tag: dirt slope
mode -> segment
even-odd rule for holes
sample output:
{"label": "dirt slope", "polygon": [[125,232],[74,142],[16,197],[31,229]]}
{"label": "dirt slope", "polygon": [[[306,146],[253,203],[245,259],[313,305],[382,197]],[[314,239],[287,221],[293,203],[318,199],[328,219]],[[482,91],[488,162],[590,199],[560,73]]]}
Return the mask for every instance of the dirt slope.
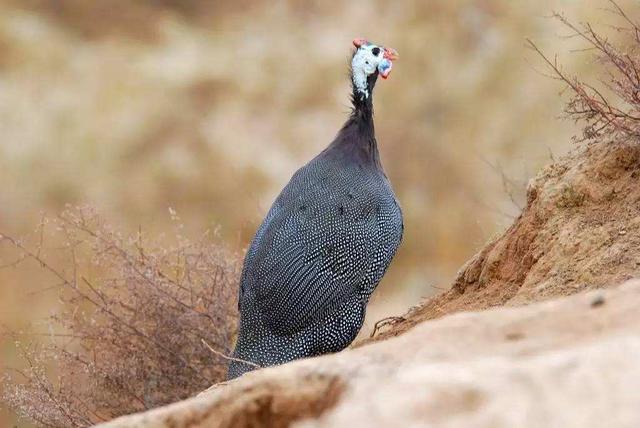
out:
{"label": "dirt slope", "polygon": [[611,286],[638,275],[640,271],[640,144],[633,142],[598,142],[577,150],[542,170],[528,185],[526,207],[510,228],[500,237],[487,245],[461,268],[449,291],[430,299],[415,307],[388,330],[377,336],[375,340],[397,335],[423,321],[459,311],[478,310],[496,306],[526,304],[550,298],[569,295],[584,290]]}
{"label": "dirt slope", "polygon": [[632,281],[619,289],[594,291],[586,294],[519,308],[502,308],[476,313],[464,313],[421,324],[404,335],[345,352],[255,372],[227,384],[220,384],[195,398],[143,414],[120,418],[102,428],[137,427],[205,427],[288,426],[294,423],[303,427],[328,426],[368,427],[376,426],[483,427],[640,427],[640,396],[637,392],[640,374],[640,281]]}
{"label": "dirt slope", "polygon": [[[640,280],[633,280],[613,290],[595,290],[572,297],[560,297],[592,289],[615,286],[640,273],[640,145],[621,142],[600,142],[581,148],[538,174],[528,187],[527,205],[522,214],[502,236],[487,245],[461,269],[450,290],[415,307],[396,324],[352,350],[254,372],[232,382],[216,386],[197,397],[167,407],[113,421],[104,427],[168,427],[311,426],[548,427],[640,427],[640,394],[636,393],[640,380]],[[467,312],[507,305],[482,312]],[[522,306],[547,299],[552,301]]]}

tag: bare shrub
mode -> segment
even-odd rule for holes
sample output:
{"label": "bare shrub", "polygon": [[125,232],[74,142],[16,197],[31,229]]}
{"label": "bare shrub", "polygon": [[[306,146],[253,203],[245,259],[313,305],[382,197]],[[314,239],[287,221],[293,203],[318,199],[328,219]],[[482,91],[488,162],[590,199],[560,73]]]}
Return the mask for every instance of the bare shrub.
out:
{"label": "bare shrub", "polygon": [[603,75],[598,84],[588,83],[562,69],[556,57],[552,59],[546,56],[533,41],[527,39],[527,45],[538,53],[544,60],[552,72],[552,77],[563,82],[570,91],[571,96],[565,108],[567,116],[578,121],[583,121],[587,124],[579,141],[592,140],[604,137],[627,137],[636,138],[640,136],[640,27],[614,0],[609,0],[610,12],[622,20],[624,24],[611,26],[612,30],[626,36],[620,44],[612,43],[607,36],[598,32],[588,23],[574,23],[558,12],[552,16],[571,32],[568,38],[581,38],[586,44],[585,50],[592,52],[596,63],[602,65]]}
{"label": "bare shrub", "polygon": [[[141,231],[133,236],[124,236],[107,225],[90,208],[68,209],[52,222],[43,220],[38,230],[33,250],[15,238],[0,235],[0,239],[20,252],[16,265],[33,259],[58,282],[61,301],[64,309],[49,320],[51,340],[43,344],[24,344],[16,337],[27,367],[5,376],[3,399],[20,414],[44,426],[80,427],[183,399],[223,379],[226,372],[227,361],[208,349],[204,342],[224,354],[229,354],[232,336],[236,329],[237,279],[240,267],[238,258],[206,236],[194,243],[178,235],[178,243],[169,249],[146,240]],[[47,250],[44,241],[52,234],[61,236],[62,246]],[[68,254],[66,267],[51,261],[62,253]],[[55,376],[46,370],[53,363]]]}

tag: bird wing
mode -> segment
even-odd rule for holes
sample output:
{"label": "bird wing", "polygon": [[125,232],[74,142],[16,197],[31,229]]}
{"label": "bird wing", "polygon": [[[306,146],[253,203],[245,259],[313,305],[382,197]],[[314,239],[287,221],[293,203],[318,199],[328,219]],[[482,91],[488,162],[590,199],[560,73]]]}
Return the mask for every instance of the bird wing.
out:
{"label": "bird wing", "polygon": [[328,315],[361,289],[363,280],[367,278],[379,243],[376,239],[378,224],[375,209],[371,208],[365,212],[350,213],[339,204],[313,212],[312,207],[303,212],[299,206],[274,206],[257,234],[250,250],[252,272],[247,272],[243,282],[253,288],[255,306],[266,325],[273,331],[280,334],[292,334]]}

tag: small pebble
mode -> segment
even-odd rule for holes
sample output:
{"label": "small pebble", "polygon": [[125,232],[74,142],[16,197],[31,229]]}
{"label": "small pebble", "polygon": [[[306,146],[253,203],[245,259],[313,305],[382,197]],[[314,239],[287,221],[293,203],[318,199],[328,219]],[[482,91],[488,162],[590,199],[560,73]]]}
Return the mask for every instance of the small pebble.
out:
{"label": "small pebble", "polygon": [[524,338],[524,334],[520,332],[510,332],[505,335],[506,339],[511,341],[511,340],[515,341],[516,340],[520,340]]}
{"label": "small pebble", "polygon": [[591,307],[597,307],[602,306],[605,302],[605,298],[602,296],[596,296],[591,302]]}

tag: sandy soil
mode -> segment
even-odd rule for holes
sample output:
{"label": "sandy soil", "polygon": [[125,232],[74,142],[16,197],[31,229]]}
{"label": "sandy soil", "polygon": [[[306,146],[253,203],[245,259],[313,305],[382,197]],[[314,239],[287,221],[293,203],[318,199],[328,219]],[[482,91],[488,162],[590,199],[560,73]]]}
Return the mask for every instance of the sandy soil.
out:
{"label": "sandy soil", "polygon": [[378,426],[479,427],[635,427],[640,425],[640,396],[637,392],[640,376],[640,281],[635,280],[613,290],[602,290],[518,308],[501,308],[475,313],[462,313],[423,323],[403,335],[344,352],[254,372],[234,381],[217,385],[197,397],[143,414],[119,418],[102,427],[190,427],[299,426],[303,427],[332,426],[368,427]]}

